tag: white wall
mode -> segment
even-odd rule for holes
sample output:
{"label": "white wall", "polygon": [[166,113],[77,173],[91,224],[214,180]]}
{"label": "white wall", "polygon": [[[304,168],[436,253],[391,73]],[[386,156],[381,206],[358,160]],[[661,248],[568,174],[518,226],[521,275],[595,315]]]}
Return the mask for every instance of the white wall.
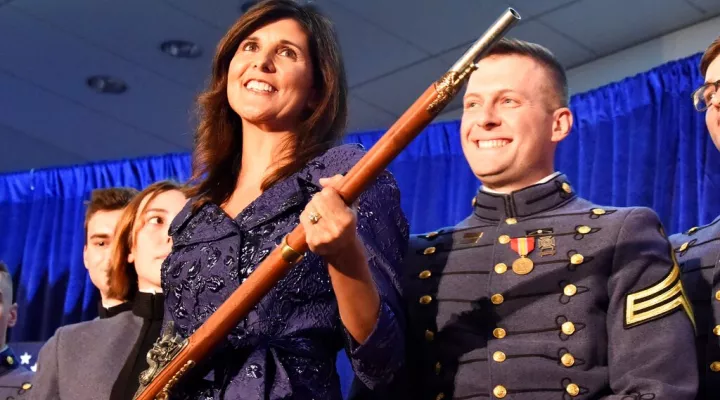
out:
{"label": "white wall", "polygon": [[568,70],[568,81],[571,93],[583,92],[646,71],[664,63],[686,57],[699,52],[703,52],[712,41],[720,35],[720,17],[716,17],[704,22],[682,29],[610,55],[572,69]]}

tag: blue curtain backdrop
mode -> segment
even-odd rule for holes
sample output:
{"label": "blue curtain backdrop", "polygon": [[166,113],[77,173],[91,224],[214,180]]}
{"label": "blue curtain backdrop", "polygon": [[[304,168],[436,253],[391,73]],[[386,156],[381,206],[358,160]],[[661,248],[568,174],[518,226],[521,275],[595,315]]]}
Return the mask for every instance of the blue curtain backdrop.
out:
{"label": "blue curtain backdrop", "polygon": [[[690,98],[691,91],[702,82],[697,70],[700,55],[665,64],[645,73],[573,97],[570,104],[576,118],[573,131],[558,149],[556,167],[569,176],[579,194],[598,203],[616,206],[647,206],[656,210],[669,232],[677,232],[707,222],[720,213],[720,201],[713,200],[720,184],[720,156],[707,135],[703,115],[694,111]],[[59,325],[90,319],[95,316],[97,296],[82,263],[84,202],[93,188],[117,186],[143,187],[162,178],[188,179],[190,158],[186,153],[155,157],[0,175],[0,259],[9,265],[14,276],[20,318],[11,335],[13,341],[47,340]],[[469,214],[471,198],[480,185],[466,165],[459,142],[459,122],[431,124],[389,167],[399,182],[402,192],[402,204],[415,233],[455,223]],[[383,131],[350,134],[347,142],[358,142],[370,149]]]}

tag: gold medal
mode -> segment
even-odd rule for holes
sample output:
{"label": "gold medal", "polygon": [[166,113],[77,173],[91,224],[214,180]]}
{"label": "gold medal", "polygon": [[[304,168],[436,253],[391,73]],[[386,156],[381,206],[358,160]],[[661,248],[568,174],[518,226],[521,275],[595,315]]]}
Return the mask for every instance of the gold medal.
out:
{"label": "gold medal", "polygon": [[535,249],[535,237],[530,236],[530,237],[515,238],[511,239],[510,244],[512,250],[516,252],[520,257],[513,262],[512,267],[513,272],[519,275],[527,275],[534,269],[534,262],[526,256]]}
{"label": "gold medal", "polygon": [[526,275],[530,273],[534,268],[534,264],[532,260],[526,257],[520,257],[513,262],[512,267],[513,272],[519,275]]}

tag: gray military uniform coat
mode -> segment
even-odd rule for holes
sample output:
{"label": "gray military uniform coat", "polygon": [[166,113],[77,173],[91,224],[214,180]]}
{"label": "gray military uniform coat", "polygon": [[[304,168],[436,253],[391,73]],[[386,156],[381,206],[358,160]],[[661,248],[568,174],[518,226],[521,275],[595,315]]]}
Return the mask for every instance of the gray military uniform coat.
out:
{"label": "gray military uniform coat", "polygon": [[700,378],[700,387],[698,399],[706,400],[720,398],[720,216],[711,223],[705,226],[692,228],[686,232],[671,236],[671,241],[678,261],[682,271],[682,278],[685,288],[692,303],[697,322],[697,336],[696,340]]}
{"label": "gray military uniform coat", "polygon": [[673,262],[671,246],[654,211],[646,208],[600,207],[576,196],[564,174],[505,196],[482,191],[473,199],[473,214],[456,226],[413,237],[405,268],[404,296],[408,309],[409,384],[401,396],[411,399],[474,399],[553,400],[586,399],[641,400],[693,400],[697,391],[692,310],[682,288],[677,264]]}
{"label": "gray military uniform coat", "polygon": [[25,398],[33,400],[101,400],[108,399],[119,374],[139,335],[143,322],[142,318],[130,312],[123,312],[111,318],[94,320],[66,326],[59,328],[51,339],[41,348],[36,374],[32,383],[33,387]]}
{"label": "gray military uniform coat", "polygon": [[9,347],[0,353],[0,400],[11,400],[25,398],[32,386],[31,381],[33,374],[30,370],[20,365],[20,361]]}

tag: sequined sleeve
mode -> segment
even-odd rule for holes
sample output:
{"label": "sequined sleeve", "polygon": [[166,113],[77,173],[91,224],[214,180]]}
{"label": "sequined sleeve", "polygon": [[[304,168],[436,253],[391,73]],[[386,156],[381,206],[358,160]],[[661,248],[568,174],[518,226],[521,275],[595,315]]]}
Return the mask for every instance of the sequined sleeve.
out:
{"label": "sequined sleeve", "polygon": [[400,207],[400,194],[394,178],[388,173],[384,173],[360,198],[358,210],[358,232],[365,246],[372,275],[379,292],[381,301],[378,319],[372,332],[362,345],[357,344],[345,329],[346,349],[356,375],[370,389],[388,383],[401,366],[404,359],[404,335],[405,317],[401,303],[400,281],[400,265],[408,243],[408,226],[406,218]]}

